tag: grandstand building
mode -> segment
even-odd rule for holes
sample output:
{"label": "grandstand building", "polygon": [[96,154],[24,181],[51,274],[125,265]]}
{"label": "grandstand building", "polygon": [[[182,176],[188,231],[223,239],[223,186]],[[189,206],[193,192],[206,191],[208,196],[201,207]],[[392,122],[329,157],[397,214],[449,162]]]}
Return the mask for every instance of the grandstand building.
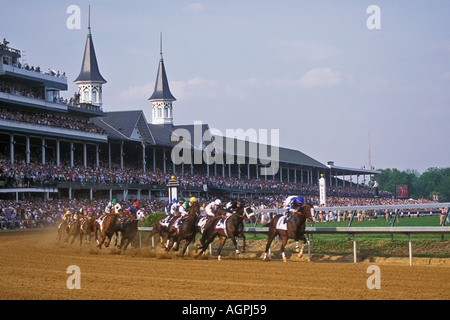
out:
{"label": "grandstand building", "polygon": [[[213,135],[209,141],[202,140],[210,129],[207,124],[175,125],[173,111],[176,99],[171,93],[161,50],[154,91],[149,95],[149,105],[152,109],[152,119],[146,119],[143,110],[107,112],[103,103],[102,88],[107,82],[101,75],[94,48],[92,33],[89,25],[80,73],[74,81],[79,91],[69,100],[63,99],[61,93],[68,90],[67,78],[65,74],[28,65],[20,65],[21,51],[10,47],[6,39],[0,47],[0,198],[25,199],[33,194],[50,198],[58,197],[71,198],[85,197],[89,198],[158,199],[167,197],[167,183],[170,176],[175,175],[181,184],[179,194],[186,197],[192,195],[202,198],[225,194],[231,196],[260,195],[282,193],[316,193],[307,188],[301,189],[294,186],[317,185],[321,173],[325,176],[330,187],[346,185],[361,189],[367,178],[380,172],[374,170],[358,169],[335,166],[332,161],[326,165],[297,150],[279,147],[278,171],[261,175],[261,168],[267,167],[267,162],[255,160],[255,154],[250,152],[266,146],[253,142]],[[183,145],[189,145],[189,161],[175,162],[171,156],[173,147]],[[196,152],[204,152],[211,143],[217,160],[212,163],[195,162]],[[267,187],[260,187],[267,181],[275,181],[284,185],[293,185],[293,188]],[[201,139],[188,139],[179,132],[187,133],[190,138],[200,134]],[[223,148],[228,145],[236,146],[240,144],[245,148]],[[356,176],[356,181],[347,178]]]}

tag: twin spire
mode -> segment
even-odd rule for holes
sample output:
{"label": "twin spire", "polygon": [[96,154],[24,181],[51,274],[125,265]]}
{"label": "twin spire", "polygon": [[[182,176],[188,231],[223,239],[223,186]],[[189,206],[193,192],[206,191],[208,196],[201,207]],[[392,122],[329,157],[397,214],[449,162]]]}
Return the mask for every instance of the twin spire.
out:
{"label": "twin spire", "polygon": [[[82,64],[80,73],[74,81],[78,86],[79,103],[84,103],[101,106],[102,104],[102,84],[107,82],[100,73],[97,61],[91,33],[90,16],[90,7],[89,5],[88,27],[88,31]],[[154,91],[148,100],[152,102],[152,124],[173,125],[172,102],[177,100],[170,91],[163,58],[162,41],[162,32],[160,35],[160,58]]]}
{"label": "twin spire", "polygon": [[103,84],[107,82],[100,73],[97,61],[94,47],[91,33],[90,18],[90,7],[89,5],[88,30],[88,31],[83,60],[81,70],[79,76],[73,81],[77,84],[81,82],[94,82]]}
{"label": "twin spire", "polygon": [[155,86],[154,91],[152,95],[148,100],[152,101],[154,100],[158,100],[175,101],[176,99],[171,93],[170,91],[166,73],[164,65],[162,47],[162,32],[160,38],[160,60],[158,68]]}

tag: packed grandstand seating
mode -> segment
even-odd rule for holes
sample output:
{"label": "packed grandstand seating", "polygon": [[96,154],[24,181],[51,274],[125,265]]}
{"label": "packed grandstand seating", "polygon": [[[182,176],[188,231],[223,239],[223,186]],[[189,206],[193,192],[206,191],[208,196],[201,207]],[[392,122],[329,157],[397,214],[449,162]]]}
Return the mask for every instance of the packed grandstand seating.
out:
{"label": "packed grandstand seating", "polygon": [[[117,164],[110,169],[105,166],[91,166],[85,167],[80,165],[72,167],[62,164],[58,166],[52,163],[43,164],[38,161],[33,161],[28,164],[24,161],[17,161],[13,164],[4,156],[0,156],[0,165],[6,177],[6,186],[11,187],[25,186],[29,187],[51,185],[60,182],[112,184],[166,185],[170,178],[172,172],[163,173],[161,169],[145,171],[128,167],[121,169]],[[236,176],[229,177],[215,176],[208,176],[202,172],[192,173],[176,174],[181,187],[202,187],[206,184],[209,188],[234,189],[258,191],[294,192],[311,195],[319,192],[318,186],[304,183],[282,182],[278,180],[252,179],[240,178]],[[338,196],[363,197],[369,197],[373,194],[371,188],[360,186],[328,186],[327,194]],[[390,193],[382,191],[380,197],[391,197]]]}
{"label": "packed grandstand seating", "polygon": [[51,114],[38,113],[32,112],[19,112],[11,109],[1,108],[0,111],[0,119],[3,120],[15,121],[24,122],[32,124],[45,126],[49,126],[68,129],[103,134],[107,134],[104,130],[93,123],[86,121],[55,116]]}

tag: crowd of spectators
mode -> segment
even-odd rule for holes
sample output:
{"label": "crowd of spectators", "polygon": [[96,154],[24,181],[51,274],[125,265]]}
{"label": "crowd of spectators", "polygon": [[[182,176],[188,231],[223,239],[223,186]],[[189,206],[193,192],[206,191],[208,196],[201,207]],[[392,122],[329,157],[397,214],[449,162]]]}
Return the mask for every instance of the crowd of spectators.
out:
{"label": "crowd of spectators", "polygon": [[[63,163],[59,166],[51,162],[43,164],[38,161],[33,161],[28,164],[24,161],[17,161],[13,164],[5,157],[0,156],[0,166],[3,170],[7,180],[6,185],[10,187],[27,186],[40,186],[62,182],[78,183],[109,184],[162,185],[166,185],[171,177],[171,172],[164,173],[161,169],[143,171],[143,170],[126,166],[122,169],[117,165],[113,164],[111,168],[103,165],[86,167],[82,165],[68,166]],[[206,185],[210,191],[215,188],[227,190],[231,189],[264,193],[275,193],[282,194],[287,192],[308,195],[314,195],[319,193],[318,186],[299,182],[295,183],[281,182],[279,180],[251,179],[239,178],[235,176],[228,177],[216,176],[208,176],[202,173],[193,173],[177,174],[177,178],[181,187],[202,188]],[[361,186],[357,187],[343,186],[327,186],[327,195],[346,197],[351,197],[355,199],[372,196],[371,188]],[[381,197],[390,197],[391,193],[383,192]]]}
{"label": "crowd of spectators", "polygon": [[104,130],[93,123],[79,119],[66,118],[62,117],[55,116],[51,114],[38,113],[24,112],[19,112],[14,110],[10,110],[3,108],[0,111],[0,119],[5,120],[23,122],[38,125],[49,126],[68,129],[72,130],[76,130],[93,133],[106,134],[105,130]]}
{"label": "crowd of spectators", "polygon": [[[101,214],[110,200],[108,199],[99,199],[93,200],[80,198],[82,199],[56,199],[43,201],[39,199],[18,201],[14,200],[0,200],[0,230],[23,228],[50,227],[56,226],[60,222],[62,217],[67,210],[74,212],[82,209],[86,210],[92,208],[95,216]],[[273,208],[274,212],[261,215],[259,222],[268,222],[276,212],[276,208],[282,208],[285,197],[283,194],[260,197],[245,198],[244,202],[256,209],[269,209]],[[367,205],[376,204],[380,205],[395,204],[411,204],[426,203],[430,201],[424,199],[415,200],[411,199],[378,199],[362,198],[357,201],[357,205]],[[139,208],[143,213],[143,218],[156,212],[163,211],[167,203],[166,201],[141,199],[139,201]],[[319,214],[319,221],[323,222],[340,220],[344,221],[350,219],[351,212],[344,211],[342,212],[332,212]],[[356,205],[355,199],[350,199],[337,197],[328,199],[327,206],[343,205],[344,203],[350,205]],[[379,212],[358,211],[355,220],[380,218]],[[317,205],[319,201],[317,196],[306,197],[306,201],[310,202]],[[129,207],[136,199],[118,202],[125,208]],[[215,197],[208,199],[201,199],[201,204],[206,204],[210,201],[214,201]],[[223,198],[223,202],[231,200],[230,198]],[[389,213],[381,213],[383,216]]]}
{"label": "crowd of spectators", "polygon": [[[100,200],[78,199],[58,199],[42,201],[41,199],[19,201],[11,200],[0,200],[0,230],[43,227],[52,227],[58,224],[67,210],[74,212],[83,209],[93,208],[94,214],[96,216],[103,212],[104,209],[109,201],[109,199]],[[162,210],[166,204],[162,201],[152,200],[141,200],[139,208],[144,212],[145,216]],[[132,202],[120,201],[122,207],[129,207]]]}

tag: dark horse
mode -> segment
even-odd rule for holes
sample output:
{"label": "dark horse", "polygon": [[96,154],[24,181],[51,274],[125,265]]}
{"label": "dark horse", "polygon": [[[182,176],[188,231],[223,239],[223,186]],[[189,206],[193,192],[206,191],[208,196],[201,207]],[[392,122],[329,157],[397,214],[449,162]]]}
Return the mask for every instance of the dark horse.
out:
{"label": "dark horse", "polygon": [[232,215],[224,220],[224,228],[217,228],[218,223],[222,219],[216,219],[209,228],[205,230],[200,241],[202,245],[202,249],[199,254],[205,254],[208,247],[210,243],[214,240],[216,236],[220,236],[219,237],[220,242],[218,250],[218,260],[221,260],[221,251],[224,244],[227,238],[231,238],[236,250],[236,255],[240,254],[239,250],[239,246],[236,238],[241,236],[244,240],[244,252],[245,250],[245,237],[243,231],[244,226],[243,221],[244,219],[248,219],[252,220],[255,215],[253,211],[250,207],[239,207]]}
{"label": "dark horse", "polygon": [[118,235],[120,232],[121,238],[121,240],[119,245],[118,246],[119,250],[123,248],[123,252],[125,252],[129,244],[133,241],[135,236],[138,231],[138,227],[139,219],[137,219],[137,214],[134,214],[133,216],[125,218],[121,221],[119,221],[116,225],[116,247],[117,245]]}
{"label": "dark horse", "polygon": [[175,216],[172,216],[170,220],[169,219],[168,224],[167,226],[162,224],[162,220],[164,220],[167,218],[167,214],[159,220],[155,225],[152,230],[150,234],[150,237],[154,236],[155,234],[159,233],[160,237],[160,243],[163,248],[167,247],[167,243],[164,241],[164,237],[166,237],[168,242],[169,239],[168,236],[168,232],[171,225],[175,222],[176,218]]}
{"label": "dark horse", "polygon": [[[104,242],[106,247],[108,247],[111,241],[112,236],[115,234],[116,228],[116,222],[118,214],[114,212],[112,212],[105,217],[103,218],[103,222],[101,224],[98,218],[95,220],[93,225],[95,241],[97,242],[97,247],[101,249],[101,248]],[[102,232],[101,233],[101,239],[99,242],[97,234],[98,231]],[[105,243],[106,238],[108,238],[107,242]]]}
{"label": "dark horse", "polygon": [[287,261],[284,250],[288,239],[294,239],[297,243],[300,239],[304,241],[303,242],[302,247],[299,253],[299,257],[301,257],[303,253],[303,249],[305,245],[307,240],[305,236],[305,224],[307,219],[312,220],[313,224],[315,221],[313,212],[314,212],[313,206],[309,203],[305,203],[299,210],[300,213],[293,213],[288,220],[287,225],[287,230],[277,228],[278,222],[281,218],[284,218],[284,215],[279,215],[275,216],[273,220],[269,223],[268,240],[266,245],[265,254],[263,259],[266,260],[268,259],[268,252],[270,248],[272,242],[276,235],[280,235],[282,242],[281,247],[282,257],[285,263]]}
{"label": "dark horse", "polygon": [[[92,235],[94,232],[94,226],[95,218],[92,216],[86,216],[81,219],[80,230],[80,246],[82,246],[83,236],[84,236],[86,244],[92,242],[91,241]],[[89,237],[89,242],[88,241],[88,235]]]}
{"label": "dark horse", "polygon": [[194,202],[191,206],[190,210],[188,215],[180,221],[178,227],[175,227],[173,222],[171,225],[168,232],[168,241],[173,238],[173,243],[169,243],[166,247],[166,251],[170,251],[173,245],[174,247],[174,251],[178,251],[181,241],[185,240],[185,244],[182,250],[181,255],[183,258],[189,244],[195,242],[195,238],[197,231],[198,216],[200,211],[200,206],[198,202]]}

